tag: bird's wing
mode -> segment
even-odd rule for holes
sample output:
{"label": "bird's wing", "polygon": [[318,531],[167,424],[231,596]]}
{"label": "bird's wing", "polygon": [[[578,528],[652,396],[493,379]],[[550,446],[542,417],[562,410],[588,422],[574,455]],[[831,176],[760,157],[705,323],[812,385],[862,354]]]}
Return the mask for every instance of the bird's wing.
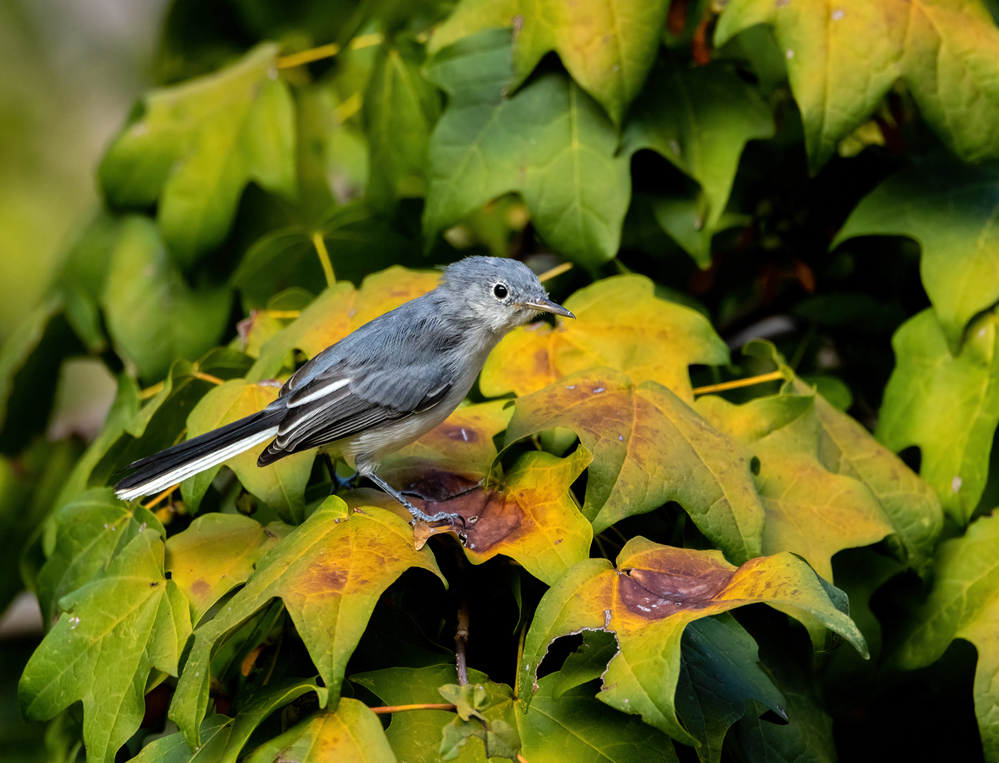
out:
{"label": "bird's wing", "polygon": [[276,438],[262,453],[257,463],[264,465],[289,454],[326,444],[427,409],[440,402],[454,382],[454,376],[444,364],[395,363],[389,369],[369,363],[358,364],[351,368],[345,363],[333,364],[320,374],[313,374],[309,381],[293,388],[281,398],[287,407],[279,426]]}

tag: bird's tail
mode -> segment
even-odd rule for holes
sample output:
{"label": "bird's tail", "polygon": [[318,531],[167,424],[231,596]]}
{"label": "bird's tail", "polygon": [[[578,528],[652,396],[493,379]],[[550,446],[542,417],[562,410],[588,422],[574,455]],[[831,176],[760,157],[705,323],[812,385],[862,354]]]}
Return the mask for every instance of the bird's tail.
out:
{"label": "bird's tail", "polygon": [[236,455],[275,436],[284,410],[264,410],[134,462],[127,467],[136,471],[118,482],[113,489],[119,498],[127,500],[159,492],[180,482],[185,479],[219,464]]}

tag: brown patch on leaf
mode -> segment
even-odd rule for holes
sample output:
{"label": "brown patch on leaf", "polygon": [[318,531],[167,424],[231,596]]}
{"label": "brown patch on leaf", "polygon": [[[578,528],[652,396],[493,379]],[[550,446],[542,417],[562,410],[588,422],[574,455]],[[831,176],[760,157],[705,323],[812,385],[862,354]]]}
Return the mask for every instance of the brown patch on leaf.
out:
{"label": "brown patch on leaf", "polygon": [[192,582],[190,588],[192,595],[199,599],[206,597],[211,591],[211,585],[203,578],[199,578]]}
{"label": "brown patch on leaf", "polygon": [[720,568],[704,568],[693,565],[682,569],[677,569],[672,572],[664,572],[642,569],[623,570],[618,579],[619,594],[624,605],[633,613],[649,619],[661,619],[684,609],[702,609],[712,604],[716,596],[728,586],[732,579],[734,572]]}

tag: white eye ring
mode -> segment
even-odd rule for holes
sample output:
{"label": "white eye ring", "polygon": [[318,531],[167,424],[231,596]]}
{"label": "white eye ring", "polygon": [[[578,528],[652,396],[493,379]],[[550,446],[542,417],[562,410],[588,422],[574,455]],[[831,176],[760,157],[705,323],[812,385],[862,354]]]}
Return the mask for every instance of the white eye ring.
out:
{"label": "white eye ring", "polygon": [[508,296],[509,292],[508,287],[504,283],[500,282],[494,285],[493,289],[493,293],[494,297],[500,300],[504,299]]}

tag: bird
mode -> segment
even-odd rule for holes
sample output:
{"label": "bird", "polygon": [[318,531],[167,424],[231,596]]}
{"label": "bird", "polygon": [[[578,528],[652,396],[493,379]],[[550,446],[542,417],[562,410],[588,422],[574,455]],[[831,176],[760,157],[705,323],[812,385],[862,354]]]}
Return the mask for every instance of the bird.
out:
{"label": "bird", "polygon": [[136,461],[124,468],[133,472],[116,483],[113,492],[124,501],[159,492],[267,441],[256,463],[263,468],[288,455],[316,448],[339,456],[405,507],[416,521],[454,523],[458,515],[440,512],[431,516],[417,508],[376,474],[382,460],[443,422],[466,397],[492,350],[509,331],[545,312],[574,319],[572,312],[551,300],[537,276],[521,261],[472,255],[445,267],[439,284],[433,290],[373,319],[321,352],[296,371],[282,386],[276,399],[259,412]]}

